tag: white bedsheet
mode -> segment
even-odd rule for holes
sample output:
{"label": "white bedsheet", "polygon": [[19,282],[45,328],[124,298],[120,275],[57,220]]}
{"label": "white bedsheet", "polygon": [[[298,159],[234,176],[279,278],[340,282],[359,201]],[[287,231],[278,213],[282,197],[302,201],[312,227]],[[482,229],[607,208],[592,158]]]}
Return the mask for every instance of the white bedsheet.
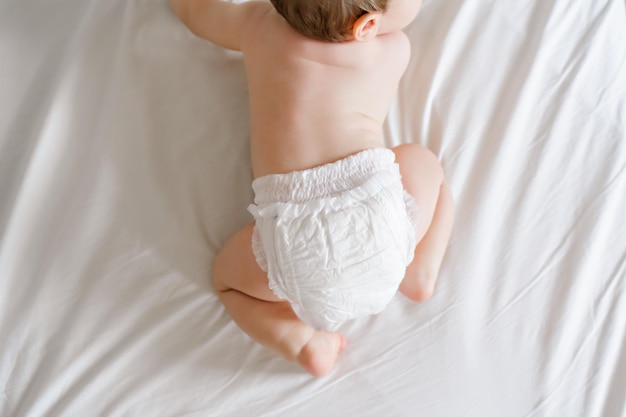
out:
{"label": "white bedsheet", "polygon": [[626,417],[626,8],[623,0],[427,0],[418,19],[408,30],[414,55],[387,123],[387,143],[420,142],[440,155],[457,203],[457,220],[434,299],[416,305],[398,295],[382,315],[343,325],[349,344],[331,375],[317,380],[252,342],[231,322],[210,286],[209,275],[213,256],[230,234],[251,219],[245,208],[251,200],[246,82],[240,57],[192,37],[161,0],[0,0],[0,415],[5,416],[487,416]]}

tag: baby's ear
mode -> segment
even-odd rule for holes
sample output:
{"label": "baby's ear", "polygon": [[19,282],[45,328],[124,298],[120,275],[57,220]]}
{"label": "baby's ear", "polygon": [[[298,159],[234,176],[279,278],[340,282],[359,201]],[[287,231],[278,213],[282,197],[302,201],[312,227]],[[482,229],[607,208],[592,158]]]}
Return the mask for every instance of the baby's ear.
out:
{"label": "baby's ear", "polygon": [[380,20],[383,15],[379,12],[369,12],[359,18],[354,24],[352,30],[352,35],[356,41],[367,41],[372,39],[376,37],[378,33],[380,26]]}

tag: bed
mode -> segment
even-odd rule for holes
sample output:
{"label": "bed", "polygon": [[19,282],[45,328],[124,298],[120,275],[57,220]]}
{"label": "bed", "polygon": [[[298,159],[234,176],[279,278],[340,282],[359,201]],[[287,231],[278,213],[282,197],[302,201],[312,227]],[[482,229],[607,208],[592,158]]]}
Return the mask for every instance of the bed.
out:
{"label": "bed", "polygon": [[252,197],[248,137],[247,88],[240,54],[217,48],[191,35],[162,1],[146,0],[0,0],[0,415],[8,417],[71,416],[274,416],[617,417],[626,415],[626,9],[624,0],[425,0],[420,16],[406,31],[412,42],[412,59],[384,128],[388,146],[417,141],[434,151],[443,163],[457,206],[456,223],[434,297],[426,303],[414,303],[398,295],[382,314],[342,325],[348,344],[332,374],[318,380],[251,341],[229,318],[210,284],[212,259],[230,234],[252,219],[246,209]]}

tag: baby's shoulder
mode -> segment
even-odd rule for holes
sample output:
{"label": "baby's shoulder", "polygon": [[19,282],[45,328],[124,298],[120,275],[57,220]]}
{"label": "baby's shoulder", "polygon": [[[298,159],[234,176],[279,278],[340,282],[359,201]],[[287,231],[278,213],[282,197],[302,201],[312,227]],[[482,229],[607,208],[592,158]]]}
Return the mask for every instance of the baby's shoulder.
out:
{"label": "baby's shoulder", "polygon": [[397,73],[403,73],[409,61],[411,51],[409,39],[403,32],[382,35],[371,41],[361,42],[353,41],[334,44],[326,44],[321,49],[326,57],[330,57],[329,61],[333,61],[335,66],[342,67],[348,67],[359,71],[371,73],[377,73],[376,69],[384,73],[388,73],[397,69]]}
{"label": "baby's shoulder", "polygon": [[253,40],[258,39],[260,33],[268,30],[276,21],[272,18],[277,14],[269,1],[261,0],[252,0],[237,4],[245,10],[242,12],[246,15],[245,24],[241,29],[244,40]]}
{"label": "baby's shoulder", "polygon": [[394,65],[400,67],[402,72],[406,69],[411,55],[411,45],[408,37],[403,31],[399,31],[380,35],[377,39],[379,42],[379,50],[381,55],[381,59]]}

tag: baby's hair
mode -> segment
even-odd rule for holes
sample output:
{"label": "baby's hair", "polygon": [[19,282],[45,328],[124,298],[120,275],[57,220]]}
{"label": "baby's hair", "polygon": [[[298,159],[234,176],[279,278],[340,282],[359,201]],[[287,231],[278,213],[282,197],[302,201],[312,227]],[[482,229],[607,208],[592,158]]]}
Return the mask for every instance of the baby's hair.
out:
{"label": "baby's hair", "polygon": [[369,12],[386,12],[390,0],[270,0],[277,12],[283,16],[292,27],[305,36],[323,41],[338,42],[349,40],[352,26],[358,18]]}

